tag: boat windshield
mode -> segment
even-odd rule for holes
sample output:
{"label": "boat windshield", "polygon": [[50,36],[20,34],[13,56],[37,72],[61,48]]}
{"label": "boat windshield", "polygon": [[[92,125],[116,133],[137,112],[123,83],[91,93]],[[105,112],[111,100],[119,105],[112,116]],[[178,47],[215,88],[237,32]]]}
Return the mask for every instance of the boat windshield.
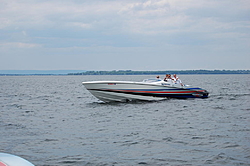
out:
{"label": "boat windshield", "polygon": [[143,82],[148,82],[149,83],[163,81],[160,79],[152,78],[150,79],[144,79]]}

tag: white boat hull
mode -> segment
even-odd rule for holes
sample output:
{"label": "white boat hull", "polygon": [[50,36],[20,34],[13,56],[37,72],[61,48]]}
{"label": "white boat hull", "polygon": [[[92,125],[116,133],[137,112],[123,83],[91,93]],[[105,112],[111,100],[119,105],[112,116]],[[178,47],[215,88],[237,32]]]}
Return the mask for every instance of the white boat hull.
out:
{"label": "white boat hull", "polygon": [[113,92],[101,92],[97,90],[89,90],[94,96],[103,101],[108,102],[116,101],[121,102],[125,102],[135,100],[142,100],[149,101],[162,100],[167,98],[154,97],[152,96],[146,96],[136,95],[128,94]]}
{"label": "white boat hull", "polygon": [[13,155],[5,153],[0,153],[0,166],[34,166],[33,164],[26,160],[18,156]]}

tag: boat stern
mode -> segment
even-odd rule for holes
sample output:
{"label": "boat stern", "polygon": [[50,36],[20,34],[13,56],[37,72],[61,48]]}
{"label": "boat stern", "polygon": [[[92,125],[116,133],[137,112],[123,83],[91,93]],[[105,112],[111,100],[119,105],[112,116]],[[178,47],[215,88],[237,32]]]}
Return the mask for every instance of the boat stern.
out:
{"label": "boat stern", "polygon": [[192,96],[195,98],[208,98],[209,92],[206,90],[202,89],[200,90],[195,91],[197,92],[192,93]]}

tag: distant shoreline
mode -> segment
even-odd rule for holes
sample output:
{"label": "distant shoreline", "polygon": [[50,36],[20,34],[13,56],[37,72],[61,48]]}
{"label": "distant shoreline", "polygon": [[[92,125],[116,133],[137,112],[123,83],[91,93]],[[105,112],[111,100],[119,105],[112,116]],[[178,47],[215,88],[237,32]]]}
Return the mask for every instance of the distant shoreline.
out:
{"label": "distant shoreline", "polygon": [[0,74],[0,76],[66,76],[69,74]]}
{"label": "distant shoreline", "polygon": [[123,70],[114,70],[112,71],[89,71],[78,73],[70,73],[67,75],[156,75],[175,74],[179,74],[183,75],[188,74],[225,74],[250,74],[250,70],[177,70],[159,71],[141,71]]}
{"label": "distant shoreline", "polygon": [[81,72],[73,71],[73,72],[69,70],[70,71],[62,71],[64,72],[57,70],[59,71],[54,70],[56,71],[40,71],[36,73],[33,71],[29,73],[29,71],[26,71],[26,73],[18,73],[18,71],[15,72],[17,73],[7,73],[9,72],[3,73],[3,71],[0,71],[0,76],[57,76],[76,75],[160,75],[171,74],[190,75],[210,74],[250,74],[250,70],[176,70],[156,71],[143,71],[123,70],[103,71],[85,71]]}
{"label": "distant shoreline", "polygon": [[43,75],[41,76],[46,75],[68,75],[68,73],[73,73],[84,72],[87,70],[0,70],[0,76],[15,76],[36,75],[38,76]]}

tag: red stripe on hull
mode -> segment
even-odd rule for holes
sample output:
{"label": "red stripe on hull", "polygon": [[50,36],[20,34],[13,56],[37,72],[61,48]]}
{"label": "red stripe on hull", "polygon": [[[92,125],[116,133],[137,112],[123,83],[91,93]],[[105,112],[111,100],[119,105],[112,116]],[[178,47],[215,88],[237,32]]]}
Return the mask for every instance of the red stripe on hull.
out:
{"label": "red stripe on hull", "polygon": [[8,166],[6,164],[0,161],[0,166]]}

